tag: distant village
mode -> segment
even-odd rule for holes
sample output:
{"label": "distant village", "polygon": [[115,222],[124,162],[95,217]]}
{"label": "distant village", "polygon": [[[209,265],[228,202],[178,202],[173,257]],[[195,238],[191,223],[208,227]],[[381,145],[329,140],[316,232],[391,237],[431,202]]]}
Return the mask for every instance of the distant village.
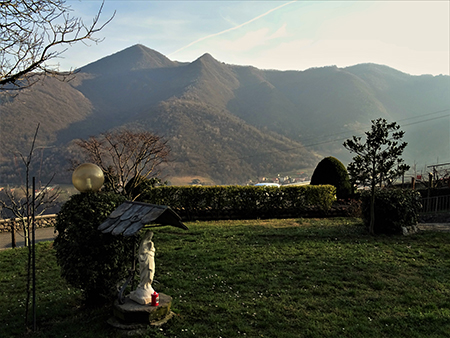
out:
{"label": "distant village", "polygon": [[310,183],[310,176],[303,172],[295,176],[283,176],[279,175],[276,177],[271,178],[269,177],[262,177],[258,178],[258,182],[254,182],[254,184],[263,183],[273,183],[281,185],[305,185]]}

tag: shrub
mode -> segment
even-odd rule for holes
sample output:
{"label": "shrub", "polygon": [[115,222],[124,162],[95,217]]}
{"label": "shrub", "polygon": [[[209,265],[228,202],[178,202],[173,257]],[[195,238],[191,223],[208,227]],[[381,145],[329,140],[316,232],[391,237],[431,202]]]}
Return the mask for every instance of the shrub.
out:
{"label": "shrub", "polygon": [[114,294],[116,283],[125,276],[130,265],[129,259],[134,243],[134,238],[127,238],[103,234],[96,229],[106,219],[109,214],[125,201],[125,197],[112,193],[83,193],[72,196],[62,207],[57,217],[56,228],[58,235],[53,243],[56,253],[57,262],[61,269],[62,276],[73,286],[82,289],[84,297],[87,303],[94,303],[107,300]]}
{"label": "shrub", "polygon": [[[419,193],[414,190],[408,190],[394,189],[390,190],[384,189],[375,191],[375,217],[374,232],[377,234],[398,234],[402,233],[402,227],[409,227],[417,224],[417,217],[421,207],[421,198]],[[362,209],[363,219],[365,226],[369,227],[370,221],[370,194],[367,192],[362,194]]]}
{"label": "shrub", "polygon": [[324,185],[328,184],[332,185],[336,187],[336,194],[338,199],[344,199],[351,195],[352,191],[348,173],[344,165],[337,159],[333,157],[327,157],[318,163],[318,164],[313,173],[311,180],[311,185]]}
{"label": "shrub", "polygon": [[358,198],[354,198],[346,200],[347,208],[347,210],[345,216],[358,218],[362,218],[362,202],[359,196],[355,196]]}
{"label": "shrub", "polygon": [[139,197],[141,194],[147,190],[157,186],[162,186],[167,184],[167,182],[162,182],[160,178],[155,177],[147,178],[140,176],[136,177],[138,178],[134,177],[126,184],[125,189],[124,195],[129,197],[132,200]]}

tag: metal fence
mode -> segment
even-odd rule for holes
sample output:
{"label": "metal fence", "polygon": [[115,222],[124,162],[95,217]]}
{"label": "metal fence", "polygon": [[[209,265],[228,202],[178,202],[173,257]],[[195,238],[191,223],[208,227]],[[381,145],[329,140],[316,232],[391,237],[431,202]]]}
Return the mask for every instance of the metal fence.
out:
{"label": "metal fence", "polygon": [[450,211],[450,195],[445,195],[447,196],[442,196],[426,197],[422,198],[422,211],[425,212],[433,212]]}

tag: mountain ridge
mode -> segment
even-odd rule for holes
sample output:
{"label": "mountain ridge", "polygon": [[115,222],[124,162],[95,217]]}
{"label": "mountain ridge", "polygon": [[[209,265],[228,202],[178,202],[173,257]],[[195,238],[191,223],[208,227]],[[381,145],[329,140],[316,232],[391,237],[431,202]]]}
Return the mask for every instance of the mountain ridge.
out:
{"label": "mountain ridge", "polygon": [[[50,78],[12,98],[0,93],[0,142],[5,145],[0,151],[0,169],[3,182],[14,178],[14,169],[11,154],[26,149],[35,125],[45,119],[52,122],[42,127],[42,140],[38,145],[52,148],[45,151],[52,156],[50,168],[63,167],[64,158],[74,151],[71,141],[76,138],[84,138],[118,128],[141,128],[165,137],[172,148],[172,162],[165,167],[168,177],[203,175],[216,184],[241,183],[256,177],[314,167],[322,156],[336,156],[346,163],[351,156],[342,146],[342,136],[361,135],[370,125],[370,120],[380,117],[393,121],[408,121],[416,116],[450,108],[450,76],[413,76],[383,65],[363,64],[342,68],[333,66],[297,71],[262,70],[254,67],[224,64],[207,52],[192,62],[175,62],[160,53],[141,45],[134,45],[124,50],[96,61],[80,68],[73,81],[57,84]],[[412,125],[406,131],[406,138],[414,148],[410,153],[408,160],[420,159],[429,163],[434,158],[450,153],[449,129],[441,121]],[[434,138],[438,135],[442,141],[437,146]],[[21,127],[21,121],[29,121],[28,125]],[[428,130],[424,136],[420,130]]]}

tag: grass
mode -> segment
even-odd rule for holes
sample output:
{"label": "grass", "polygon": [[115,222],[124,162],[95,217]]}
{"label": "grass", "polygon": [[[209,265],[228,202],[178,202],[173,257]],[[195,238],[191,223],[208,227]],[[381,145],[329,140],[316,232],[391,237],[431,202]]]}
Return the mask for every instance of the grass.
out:
{"label": "grass", "polygon": [[[173,310],[177,315],[161,328],[148,328],[143,337],[365,337],[448,337],[450,332],[450,233],[424,232],[408,237],[369,236],[358,219],[300,219],[205,222],[187,223],[189,232],[170,227],[156,229],[153,240],[156,247],[156,278],[159,282],[154,288],[173,297]],[[51,243],[39,243],[37,263],[38,332],[26,333],[24,329],[24,314],[26,249],[0,251],[0,337],[17,337],[26,335],[30,337],[121,337],[119,333],[109,327],[105,322],[110,315],[110,308],[91,309],[83,308],[79,291],[71,288],[60,278]]]}

